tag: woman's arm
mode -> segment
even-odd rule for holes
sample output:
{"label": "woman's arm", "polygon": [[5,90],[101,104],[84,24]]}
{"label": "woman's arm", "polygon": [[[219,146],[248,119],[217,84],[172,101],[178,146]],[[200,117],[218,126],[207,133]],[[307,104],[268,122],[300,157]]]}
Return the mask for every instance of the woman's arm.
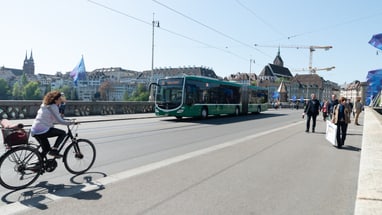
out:
{"label": "woman's arm", "polygon": [[56,123],[62,124],[65,125],[69,125],[72,123],[69,121],[67,121],[62,118],[60,112],[59,114],[59,109],[57,105],[53,104],[54,105],[50,105],[47,107],[50,112],[51,112],[53,117],[54,117]]}

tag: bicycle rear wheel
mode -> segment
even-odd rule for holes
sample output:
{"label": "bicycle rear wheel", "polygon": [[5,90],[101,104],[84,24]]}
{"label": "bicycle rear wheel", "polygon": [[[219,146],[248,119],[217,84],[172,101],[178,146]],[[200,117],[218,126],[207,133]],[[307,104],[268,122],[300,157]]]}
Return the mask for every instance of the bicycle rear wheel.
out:
{"label": "bicycle rear wheel", "polygon": [[86,139],[80,139],[75,142],[72,142],[66,149],[63,156],[63,161],[66,168],[70,173],[75,174],[81,174],[85,172],[90,169],[94,162],[96,157],[96,152],[94,144],[90,141]]}
{"label": "bicycle rear wheel", "polygon": [[38,178],[41,173],[42,167],[42,158],[40,154],[37,149],[31,147],[25,146],[20,146],[11,149],[4,154],[0,158],[0,184],[4,187],[8,189],[16,190],[24,188],[32,184]]}

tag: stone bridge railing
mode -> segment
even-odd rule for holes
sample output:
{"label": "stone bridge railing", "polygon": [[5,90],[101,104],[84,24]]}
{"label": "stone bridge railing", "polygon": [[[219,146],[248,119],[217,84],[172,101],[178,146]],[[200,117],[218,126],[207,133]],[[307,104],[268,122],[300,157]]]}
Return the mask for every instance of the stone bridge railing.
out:
{"label": "stone bridge railing", "polygon": [[[65,116],[78,116],[101,115],[125,114],[144,113],[154,113],[154,102],[124,102],[88,101],[67,101],[65,109]],[[27,119],[34,118],[41,104],[41,101],[29,100],[0,100],[0,119]]]}

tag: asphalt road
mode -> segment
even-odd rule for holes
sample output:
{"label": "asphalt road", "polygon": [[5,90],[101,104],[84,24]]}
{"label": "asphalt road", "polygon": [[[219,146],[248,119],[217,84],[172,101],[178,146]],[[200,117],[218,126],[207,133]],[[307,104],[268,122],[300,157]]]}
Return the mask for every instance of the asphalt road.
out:
{"label": "asphalt road", "polygon": [[201,121],[186,119],[178,122],[172,118],[155,118],[87,123],[81,124],[80,137],[89,138],[97,145],[97,160],[90,172],[79,176],[70,175],[60,162],[58,169],[52,173],[44,174],[32,187],[14,192],[1,189],[2,200],[1,213],[34,214],[265,214],[353,214],[356,196],[362,134],[362,126],[349,125],[348,138],[343,149],[339,150],[330,145],[325,139],[325,123],[319,118],[316,133],[305,133],[305,123],[301,116],[301,111],[284,109],[276,111],[271,110],[259,115],[213,118]]}

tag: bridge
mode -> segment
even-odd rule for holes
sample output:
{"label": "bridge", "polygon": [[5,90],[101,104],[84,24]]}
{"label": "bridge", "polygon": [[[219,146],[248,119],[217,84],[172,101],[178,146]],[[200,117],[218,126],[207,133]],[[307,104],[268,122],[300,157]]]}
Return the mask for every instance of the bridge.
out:
{"label": "bridge", "polygon": [[[78,116],[105,115],[127,114],[144,113],[154,113],[154,102],[133,102],[99,101],[68,101],[65,108],[65,115],[69,117]],[[0,119],[30,119],[35,117],[38,110],[41,104],[41,100],[0,100]]]}
{"label": "bridge", "polygon": [[[139,214],[151,213],[158,214],[247,214],[252,213],[269,214],[378,214],[382,209],[382,168],[380,164],[382,116],[370,108],[366,108],[361,121],[362,126],[350,125],[348,138],[344,149],[339,150],[331,146],[324,138],[325,123],[319,120],[315,134],[304,132],[304,121],[300,117],[300,112],[288,109],[270,110],[259,115],[232,117],[214,118],[202,121],[185,119],[180,121],[167,117],[157,118],[151,113],[118,115],[75,117],[84,124],[79,136],[90,137],[96,144],[98,154],[95,167],[88,173],[82,176],[69,176],[60,163],[58,171],[44,175],[33,187],[16,192],[0,189],[2,200],[0,207],[2,214],[10,214],[18,212],[22,214],[51,214],[52,210],[64,212],[77,211],[86,214],[110,212],[118,214],[128,213]],[[31,125],[32,119],[16,120]]]}

